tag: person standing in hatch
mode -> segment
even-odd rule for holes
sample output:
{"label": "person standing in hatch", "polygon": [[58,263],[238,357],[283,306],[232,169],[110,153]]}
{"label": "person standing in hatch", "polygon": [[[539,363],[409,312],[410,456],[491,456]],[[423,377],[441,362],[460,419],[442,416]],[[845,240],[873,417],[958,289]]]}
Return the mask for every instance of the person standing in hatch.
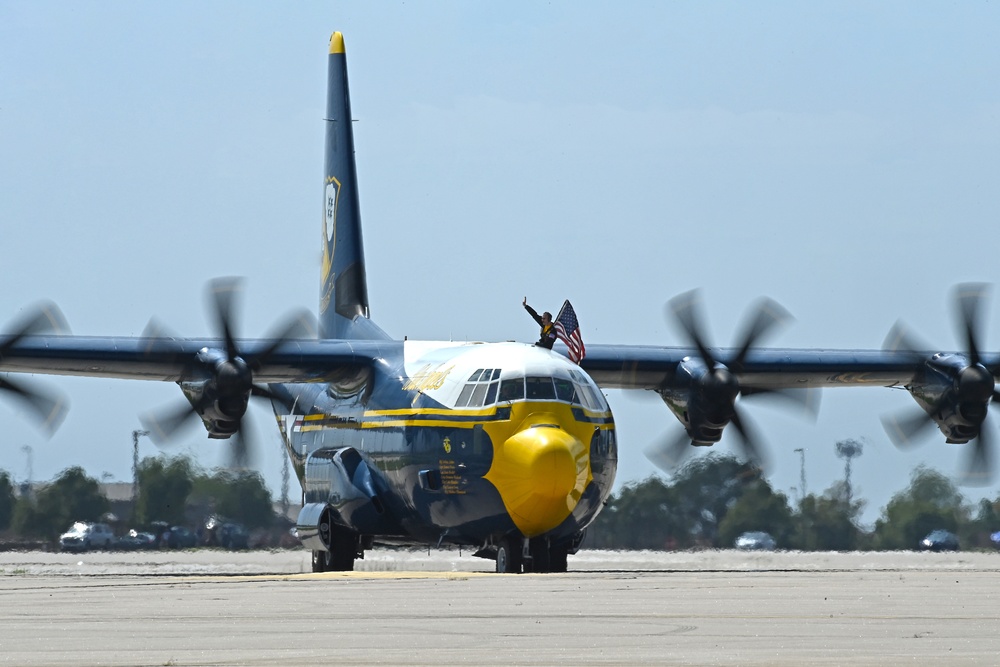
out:
{"label": "person standing in hatch", "polygon": [[522,304],[527,311],[538,324],[541,327],[539,340],[534,344],[551,350],[557,337],[555,327],[552,321],[552,316],[550,312],[543,312],[541,316],[527,303],[525,297]]}

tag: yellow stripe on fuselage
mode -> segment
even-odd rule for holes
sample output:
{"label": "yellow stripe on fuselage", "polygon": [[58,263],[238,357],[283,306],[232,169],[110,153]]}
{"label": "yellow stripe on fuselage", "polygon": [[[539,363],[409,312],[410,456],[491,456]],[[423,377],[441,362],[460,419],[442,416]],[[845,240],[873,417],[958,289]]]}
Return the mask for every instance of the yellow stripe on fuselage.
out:
{"label": "yellow stripe on fuselage", "polygon": [[[484,476],[498,491],[513,522],[526,537],[534,537],[557,527],[572,513],[592,479],[590,445],[595,430],[614,430],[610,411],[597,412],[559,401],[520,401],[501,406],[510,408],[510,418],[496,419],[497,406],[469,409],[427,408],[409,408],[365,411],[357,421],[341,420],[322,414],[306,415],[300,428],[304,432],[343,428],[372,429],[411,427],[442,429],[472,429],[480,425],[493,443],[493,457],[491,468]],[[573,410],[581,410],[590,421],[577,421]],[[550,464],[559,481],[553,486],[548,472]]]}

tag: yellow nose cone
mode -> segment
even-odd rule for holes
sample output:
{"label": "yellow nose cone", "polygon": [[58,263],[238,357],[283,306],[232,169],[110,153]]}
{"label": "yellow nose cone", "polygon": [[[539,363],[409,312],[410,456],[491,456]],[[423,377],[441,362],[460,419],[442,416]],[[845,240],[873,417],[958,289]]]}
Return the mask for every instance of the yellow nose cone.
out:
{"label": "yellow nose cone", "polygon": [[531,537],[552,529],[565,520],[576,506],[589,479],[589,452],[579,440],[562,429],[552,426],[535,426],[518,431],[495,449],[493,465],[485,477],[498,489],[510,516],[524,535]]}

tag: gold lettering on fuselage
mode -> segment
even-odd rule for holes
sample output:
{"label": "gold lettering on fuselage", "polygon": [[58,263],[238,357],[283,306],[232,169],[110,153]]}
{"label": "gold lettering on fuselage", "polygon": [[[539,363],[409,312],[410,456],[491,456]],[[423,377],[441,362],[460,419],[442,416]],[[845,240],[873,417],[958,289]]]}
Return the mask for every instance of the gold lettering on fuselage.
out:
{"label": "gold lettering on fuselage", "polygon": [[445,494],[464,495],[466,492],[460,488],[461,476],[457,471],[455,461],[450,459],[439,459],[439,470],[442,486],[442,490]]}
{"label": "gold lettering on fuselage", "polygon": [[420,369],[403,383],[403,389],[407,391],[425,391],[435,389],[439,389],[443,384],[448,374],[454,369],[453,365],[441,370],[431,370],[431,365],[427,364]]}

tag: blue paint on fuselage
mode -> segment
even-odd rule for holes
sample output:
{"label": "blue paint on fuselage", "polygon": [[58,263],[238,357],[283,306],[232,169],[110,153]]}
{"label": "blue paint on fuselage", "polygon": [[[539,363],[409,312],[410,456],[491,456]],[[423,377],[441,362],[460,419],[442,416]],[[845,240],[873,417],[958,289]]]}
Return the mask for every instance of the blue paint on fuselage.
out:
{"label": "blue paint on fuselage", "polygon": [[[493,463],[494,445],[484,426],[491,422],[509,420],[512,404],[506,401],[477,411],[455,410],[419,390],[405,387],[412,379],[406,373],[402,348],[398,355],[346,371],[333,383],[271,385],[273,405],[285,443],[303,489],[305,502],[326,502],[324,487],[309,489],[304,476],[307,459],[314,452],[351,447],[362,455],[372,472],[372,482],[385,512],[376,524],[350,526],[359,532],[401,542],[445,542],[474,545],[517,532],[497,489],[484,478]],[[577,420],[595,424],[590,460],[593,479],[569,517],[548,535],[554,539],[570,539],[592,521],[610,492],[618,458],[613,428],[597,428],[601,424],[613,424],[609,409],[606,418],[587,416],[581,408],[572,409]],[[444,478],[442,489],[421,483],[421,471],[433,471]]]}

